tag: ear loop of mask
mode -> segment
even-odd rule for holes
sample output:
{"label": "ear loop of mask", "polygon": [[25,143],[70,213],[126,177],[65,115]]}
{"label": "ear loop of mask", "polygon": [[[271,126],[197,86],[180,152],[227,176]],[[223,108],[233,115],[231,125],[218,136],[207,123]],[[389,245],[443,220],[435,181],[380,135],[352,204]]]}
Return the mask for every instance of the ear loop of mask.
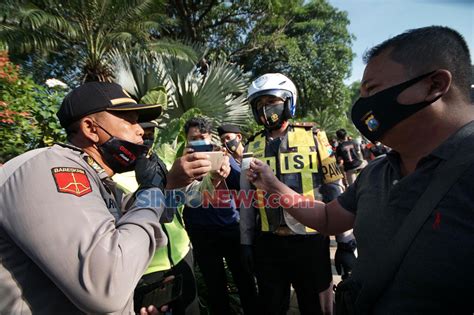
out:
{"label": "ear loop of mask", "polygon": [[112,137],[114,136],[110,133],[104,128],[94,121],[94,124],[105,132],[111,137]]}

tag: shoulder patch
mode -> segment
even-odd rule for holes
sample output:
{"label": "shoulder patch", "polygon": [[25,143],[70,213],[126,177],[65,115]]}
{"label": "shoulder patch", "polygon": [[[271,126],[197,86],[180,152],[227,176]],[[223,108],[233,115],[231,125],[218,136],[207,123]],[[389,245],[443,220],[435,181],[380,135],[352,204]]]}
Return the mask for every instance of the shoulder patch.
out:
{"label": "shoulder patch", "polygon": [[84,169],[69,167],[56,167],[51,169],[52,174],[57,188],[58,192],[71,194],[80,197],[92,192],[91,184]]}
{"label": "shoulder patch", "polygon": [[316,123],[312,122],[292,122],[291,125],[295,127],[312,128],[316,126]]}

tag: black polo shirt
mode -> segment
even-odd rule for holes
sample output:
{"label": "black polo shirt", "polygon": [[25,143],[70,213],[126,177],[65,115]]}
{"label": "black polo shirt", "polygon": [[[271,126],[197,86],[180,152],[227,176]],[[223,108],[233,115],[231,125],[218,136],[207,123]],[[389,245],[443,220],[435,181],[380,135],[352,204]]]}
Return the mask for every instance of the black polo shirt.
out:
{"label": "black polo shirt", "polygon": [[[375,314],[473,314],[474,310],[474,165],[469,167],[434,210],[410,247],[394,280],[381,296],[375,308]],[[442,160],[447,160],[454,156],[462,146],[474,149],[474,121],[463,127],[427,156],[421,159],[413,173],[405,177],[401,176],[399,154],[393,151],[384,158],[372,161],[361,173],[353,185],[337,199],[342,206],[356,215],[354,233],[357,240],[359,257],[353,272],[353,278],[357,278],[373,255],[388,246],[390,238],[394,235],[428,185],[435,169]]]}

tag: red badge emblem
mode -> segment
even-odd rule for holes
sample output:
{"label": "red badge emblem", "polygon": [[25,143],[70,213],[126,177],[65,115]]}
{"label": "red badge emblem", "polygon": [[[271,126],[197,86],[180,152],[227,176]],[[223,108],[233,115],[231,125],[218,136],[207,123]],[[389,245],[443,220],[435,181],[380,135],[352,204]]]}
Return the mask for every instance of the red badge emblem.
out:
{"label": "red badge emblem", "polygon": [[79,197],[83,196],[91,192],[92,190],[89,179],[88,179],[87,175],[83,169],[67,167],[57,167],[51,169],[52,173],[58,192],[71,194],[75,195]]}

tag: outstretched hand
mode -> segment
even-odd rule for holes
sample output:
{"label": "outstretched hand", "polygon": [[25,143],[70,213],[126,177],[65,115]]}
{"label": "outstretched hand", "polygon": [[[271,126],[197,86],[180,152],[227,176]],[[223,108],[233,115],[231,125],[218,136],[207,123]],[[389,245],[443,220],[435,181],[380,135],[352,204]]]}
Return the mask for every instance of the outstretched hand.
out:
{"label": "outstretched hand", "polygon": [[272,169],[265,163],[257,159],[253,159],[250,164],[250,166],[247,172],[247,177],[250,183],[259,189],[263,190],[270,193],[277,191],[277,185],[279,181],[273,173]]}
{"label": "outstretched hand", "polygon": [[168,181],[166,187],[168,189],[174,189],[184,187],[186,186],[195,180],[203,178],[211,169],[211,163],[209,160],[209,156],[204,152],[194,152],[192,149],[188,148],[184,150],[184,155],[176,160],[170,170],[167,177]]}

